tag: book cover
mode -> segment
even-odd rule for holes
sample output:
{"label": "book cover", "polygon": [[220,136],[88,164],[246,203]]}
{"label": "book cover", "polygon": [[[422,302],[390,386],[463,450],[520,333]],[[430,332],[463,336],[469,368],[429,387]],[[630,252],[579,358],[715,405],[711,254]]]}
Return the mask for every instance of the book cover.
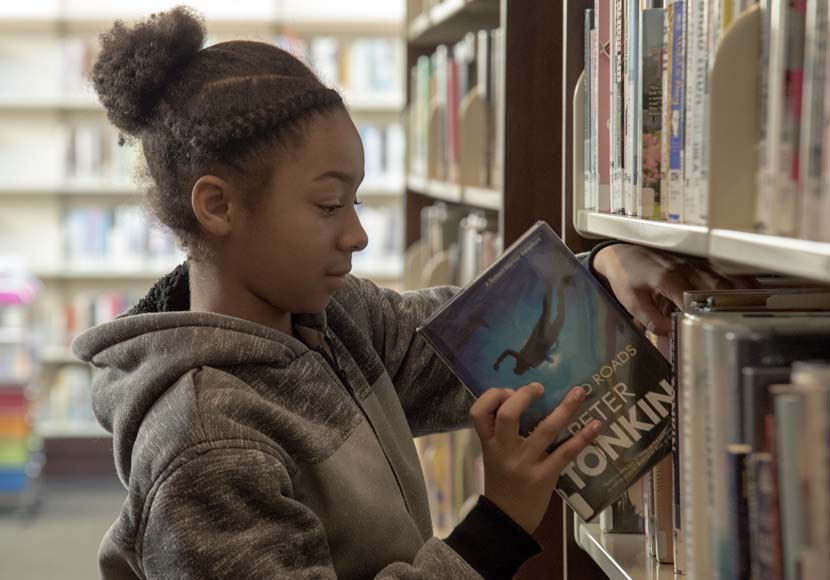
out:
{"label": "book cover", "polygon": [[[615,500],[670,451],[671,372],[667,362],[635,326],[626,312],[582,266],[546,223],[540,221],[504,252],[500,259],[426,321],[419,331],[452,370],[476,397],[495,386],[517,388],[536,380],[546,387],[546,394],[521,417],[521,433],[528,434],[538,421],[547,416],[573,386],[583,386],[587,396],[578,417],[552,444],[559,444],[596,417],[605,424],[598,438],[563,471],[557,490],[582,519],[589,521]],[[601,337],[596,330],[602,322],[612,324],[614,332]]]}
{"label": "book cover", "polygon": [[662,79],[664,28],[664,8],[651,8],[642,10],[640,25],[640,75],[638,80],[640,88],[641,120],[641,138],[638,174],[640,178],[638,185],[640,202],[639,213],[640,217],[648,219],[660,219],[661,215],[662,131],[663,124],[662,113],[662,100],[663,90]]}
{"label": "book cover", "polygon": [[685,464],[682,454],[681,436],[681,402],[680,398],[681,380],[680,333],[680,323],[684,313],[675,311],[672,315],[672,326],[669,349],[670,355],[669,361],[672,369],[672,384],[674,391],[674,401],[672,409],[672,467],[673,529],[674,566],[675,574],[686,574],[686,569],[685,536],[686,536],[684,507],[682,502],[683,494],[683,472]]}

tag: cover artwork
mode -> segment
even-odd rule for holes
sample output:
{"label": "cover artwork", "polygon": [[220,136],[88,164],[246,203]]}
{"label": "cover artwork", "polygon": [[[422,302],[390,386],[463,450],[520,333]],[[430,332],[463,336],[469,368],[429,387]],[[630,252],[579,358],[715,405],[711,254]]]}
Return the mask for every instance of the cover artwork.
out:
{"label": "cover artwork", "polygon": [[671,450],[671,410],[673,394],[670,365],[642,333],[634,327],[628,315],[566,247],[545,222],[538,222],[504,253],[501,258],[424,323],[419,330],[445,362],[476,397],[492,387],[518,388],[536,380],[545,386],[546,394],[521,417],[521,431],[527,435],[536,423],[549,414],[571,387],[581,384],[588,397],[575,421],[554,444],[559,444],[596,417],[605,424],[602,433],[563,471],[557,490],[583,519],[590,520],[614,501]]}

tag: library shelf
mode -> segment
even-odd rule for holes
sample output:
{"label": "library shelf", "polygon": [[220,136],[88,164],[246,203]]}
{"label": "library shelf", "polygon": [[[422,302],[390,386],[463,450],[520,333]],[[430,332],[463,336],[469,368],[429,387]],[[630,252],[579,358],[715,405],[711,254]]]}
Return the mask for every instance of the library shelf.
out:
{"label": "library shelf", "polygon": [[499,25],[500,17],[500,9],[498,0],[447,0],[433,7],[429,11],[419,15],[412,20],[407,31],[408,42],[412,45],[427,46],[456,41],[461,39],[468,32],[482,28],[494,28]]}
{"label": "library shelf", "polygon": [[706,257],[709,253],[709,231],[707,227],[647,220],[585,210],[578,210],[576,217],[576,230],[585,235],[593,237],[611,238],[646,245],[656,248],[695,256]]}
{"label": "library shelf", "polygon": [[485,209],[500,211],[502,207],[502,192],[498,190],[478,187],[466,186],[463,189],[463,202],[468,205],[474,206]]}
{"label": "library shelf", "polygon": [[710,233],[710,254],[711,258],[754,267],[766,272],[775,272],[826,283],[830,282],[830,243],[812,241],[721,229],[713,229]]}
{"label": "library shelf", "polygon": [[[71,97],[63,96],[33,95],[31,96],[0,96],[0,111],[8,113],[13,112],[79,112],[104,113],[104,108],[94,97],[86,96]],[[386,95],[377,95],[354,93],[344,90],[342,94],[348,108],[352,113],[361,115],[374,114],[398,114],[403,110],[404,104],[403,94],[393,93]]]}
{"label": "library shelf", "polygon": [[596,563],[611,580],[678,580],[685,577],[674,574],[673,564],[661,564],[647,554],[645,536],[641,534],[608,534],[601,532],[599,524],[589,524],[577,521],[575,525],[575,534],[577,543]]}
{"label": "library shelf", "polygon": [[473,186],[467,186],[436,180],[426,179],[416,176],[410,175],[407,179],[406,187],[410,190],[436,200],[465,204],[472,207],[497,211],[502,209],[502,192],[498,190]]}
{"label": "library shelf", "polygon": [[46,281],[119,281],[152,282],[168,274],[178,264],[173,264],[166,268],[119,269],[114,267],[100,267],[84,269],[70,267],[36,270],[35,275],[40,279]]}
{"label": "library shelf", "polygon": [[[269,17],[250,19],[221,19],[213,18],[208,15],[208,30],[210,34],[231,32],[253,34],[278,34],[285,31],[300,35],[326,34],[331,35],[368,36],[396,36],[402,33],[401,23],[393,19],[364,19],[344,20],[337,18],[287,17],[283,18]],[[50,32],[95,33],[108,29],[117,18],[130,24],[137,22],[139,18],[128,18],[115,14],[109,17],[103,14],[93,16],[87,15],[52,15],[46,16],[18,17],[0,17],[0,32]]]}
{"label": "library shelf", "polygon": [[42,437],[46,439],[85,438],[110,438],[111,434],[105,430],[97,422],[90,420],[42,420],[35,423],[34,431]]}
{"label": "library shelf", "polygon": [[17,197],[40,196],[46,197],[63,196],[83,196],[136,198],[141,196],[142,192],[133,184],[126,182],[108,182],[100,180],[95,181],[49,184],[30,183],[17,186],[12,184],[5,184],[0,189],[0,196],[7,197]]}

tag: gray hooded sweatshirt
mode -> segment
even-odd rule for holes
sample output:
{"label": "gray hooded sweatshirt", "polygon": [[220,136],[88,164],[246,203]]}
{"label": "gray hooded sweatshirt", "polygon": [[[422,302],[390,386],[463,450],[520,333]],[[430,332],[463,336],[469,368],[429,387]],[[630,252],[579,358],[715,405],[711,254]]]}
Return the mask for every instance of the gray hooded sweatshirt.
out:
{"label": "gray hooded sweatshirt", "polygon": [[224,315],[189,311],[188,273],[185,264],[160,281],[138,305],[120,318],[87,331],[72,344],[75,355],[94,366],[93,405],[97,420],[112,434],[117,473],[129,492],[122,511],[102,541],[99,556],[102,577],[108,580],[218,578],[251,579],[300,578],[507,578],[540,547],[484,497],[446,542],[433,537],[424,481],[412,437],[465,427],[472,398],[415,332],[417,326],[455,291],[443,288],[400,294],[353,277],[336,293],[324,314],[293,316],[296,338],[262,325]]}

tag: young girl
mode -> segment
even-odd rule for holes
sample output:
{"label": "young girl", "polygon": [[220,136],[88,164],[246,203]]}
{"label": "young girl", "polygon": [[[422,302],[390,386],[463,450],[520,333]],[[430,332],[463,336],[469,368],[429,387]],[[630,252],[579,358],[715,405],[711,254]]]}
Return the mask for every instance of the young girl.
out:
{"label": "young girl", "polygon": [[[598,426],[593,423],[550,456],[544,451],[579,405],[582,391],[577,389],[526,439],[518,435],[518,416],[542,393],[541,385],[491,390],[475,402],[415,333],[416,327],[455,291],[446,287],[400,295],[349,275],[351,256],[369,243],[355,211],[363,169],[363,146],[338,94],[325,86],[299,60],[271,45],[241,40],[203,48],[204,24],[187,9],[177,8],[129,28],[118,22],[101,40],[102,50],[91,79],[112,123],[126,136],[140,140],[150,179],[148,206],[185,248],[189,260],[163,279],[129,312],[78,337],[73,352],[96,368],[93,406],[99,422],[112,433],[117,471],[129,496],[99,550],[102,578],[420,578],[509,578],[539,547],[530,535],[542,519],[561,469],[595,436]],[[469,414],[483,443],[486,493],[445,542],[432,537],[425,487],[412,437],[467,426]],[[650,280],[667,269],[615,246],[603,253],[604,275],[635,304],[655,311]]]}

